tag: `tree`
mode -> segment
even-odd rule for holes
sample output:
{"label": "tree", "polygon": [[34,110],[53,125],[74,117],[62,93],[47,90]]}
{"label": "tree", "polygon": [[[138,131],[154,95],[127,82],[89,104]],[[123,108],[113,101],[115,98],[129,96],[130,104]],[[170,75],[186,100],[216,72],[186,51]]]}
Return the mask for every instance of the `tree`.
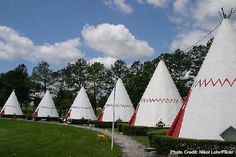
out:
{"label": "tree", "polygon": [[53,84],[54,80],[53,79],[53,71],[48,67],[50,67],[48,63],[46,62],[42,62],[37,65],[37,66],[33,68],[31,79],[36,83],[37,83],[41,86],[41,90],[42,88],[45,93],[46,91],[49,87],[49,86]]}
{"label": "tree", "polygon": [[8,73],[2,74],[0,76],[1,83],[0,86],[0,96],[1,104],[4,104],[13,90],[15,90],[16,95],[21,106],[22,108],[24,103],[25,107],[25,114],[28,106],[28,102],[29,104],[31,100],[30,97],[30,90],[32,86],[32,82],[30,81],[27,68],[24,64],[20,64],[13,70],[6,72]]}
{"label": "tree", "polygon": [[142,65],[140,61],[135,61],[131,66],[129,70],[129,74],[127,75],[126,82],[126,88],[132,102],[135,108],[137,106],[141,98],[146,86],[147,82],[143,81],[144,76],[143,73],[143,63]]}
{"label": "tree", "polygon": [[87,84],[88,70],[88,64],[85,59],[81,58],[82,59],[79,59],[74,63],[73,64],[69,63],[68,64],[65,68],[64,71],[65,77],[65,81],[68,87],[71,90],[75,91],[75,92],[80,90],[81,86],[84,86],[86,89]]}
{"label": "tree", "polygon": [[190,74],[189,74],[192,78],[193,80],[196,77],[205,58],[205,57],[207,54],[213,41],[213,37],[211,40],[210,39],[206,45],[203,45],[195,46],[190,50],[189,50],[187,54],[188,54],[189,58],[190,59],[192,64],[191,63],[191,67]]}
{"label": "tree", "polygon": [[128,70],[127,65],[124,61],[120,60],[118,60],[114,63],[115,64],[111,66],[111,70],[112,72],[113,78],[120,78],[125,82],[126,75],[128,74]]}
{"label": "tree", "polygon": [[102,99],[103,98],[108,96],[108,91],[110,91],[112,87],[108,84],[106,83],[108,82],[112,82],[111,77],[109,77],[107,72],[108,72],[104,65],[100,63],[96,62],[89,66],[88,71],[88,81],[89,83],[88,88],[89,96],[95,112],[96,114],[96,110],[98,105],[98,100]]}
{"label": "tree", "polygon": [[75,98],[76,94],[72,94],[74,93],[70,91],[66,83],[66,77],[65,69],[60,69],[62,70],[59,70],[53,74],[54,80],[54,88],[56,95],[56,97],[54,99],[56,106],[59,111],[59,116],[65,116],[66,112],[70,107],[73,102],[74,98]]}
{"label": "tree", "polygon": [[59,111],[59,116],[63,116],[63,115],[65,116],[66,115],[66,111],[68,111],[68,110],[72,104],[74,99],[75,99],[75,96],[73,96],[72,92],[68,91],[69,90],[65,90],[61,88],[60,88],[56,95],[56,97],[54,99],[56,106],[56,107]]}

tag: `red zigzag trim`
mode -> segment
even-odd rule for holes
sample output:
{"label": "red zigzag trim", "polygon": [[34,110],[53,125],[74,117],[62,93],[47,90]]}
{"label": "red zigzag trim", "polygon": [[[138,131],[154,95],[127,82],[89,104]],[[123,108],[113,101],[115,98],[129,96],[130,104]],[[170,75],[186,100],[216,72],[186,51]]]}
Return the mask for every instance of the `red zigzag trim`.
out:
{"label": "red zigzag trim", "polygon": [[[129,105],[119,104],[115,104],[115,107],[132,107]],[[113,104],[106,104],[105,107],[113,106]]]}
{"label": "red zigzag trim", "polygon": [[235,79],[231,81],[227,78],[223,79],[225,80],[218,79],[214,81],[212,78],[210,80],[204,79],[205,80],[200,79],[200,80],[194,82],[193,87],[206,87],[212,85],[210,86],[216,87],[214,86],[220,85],[220,87],[225,87],[223,86],[229,85],[231,87],[235,84],[236,80],[236,77]]}
{"label": "red zigzag trim", "polygon": [[142,98],[140,102],[149,103],[150,101],[150,103],[154,102],[163,103],[178,103],[183,102],[177,99],[174,99],[170,98],[172,99],[166,98],[147,98],[149,99],[144,98],[143,99]]}

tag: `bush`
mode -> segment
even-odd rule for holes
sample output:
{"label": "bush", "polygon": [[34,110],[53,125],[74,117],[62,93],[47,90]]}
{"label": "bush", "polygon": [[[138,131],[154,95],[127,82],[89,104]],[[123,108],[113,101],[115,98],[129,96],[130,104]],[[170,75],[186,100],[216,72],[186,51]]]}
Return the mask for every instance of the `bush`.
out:
{"label": "bush", "polygon": [[[236,148],[236,142],[228,142],[212,140],[204,140],[188,139],[178,138],[160,135],[153,135],[152,139],[150,142],[151,147],[156,148],[156,150],[158,154],[167,156],[170,152],[172,150],[181,152],[186,155],[186,151],[193,151],[196,156],[203,155],[202,153],[203,149],[205,151],[209,151],[210,154],[207,155],[211,155],[214,156],[217,154],[211,154],[211,152],[218,151],[226,150],[227,151],[233,151],[235,156]],[[187,154],[192,156],[194,155],[192,154]],[[222,156],[222,155],[223,154],[219,155]]]}
{"label": "bush", "polygon": [[59,118],[55,117],[34,117],[33,119],[36,121],[59,121]]}
{"label": "bush", "polygon": [[18,118],[26,118],[26,116],[24,115],[1,115],[0,117],[7,118],[17,119]]}
{"label": "bush", "polygon": [[123,125],[122,130],[123,128],[123,134],[127,135],[138,136],[147,136],[147,132],[155,130],[160,130],[160,128],[154,127],[137,126],[125,125]]}
{"label": "bush", "polygon": [[139,126],[135,126],[123,125],[123,134],[127,135],[138,136],[146,136],[148,131],[149,131],[149,128],[147,127]]}
{"label": "bush", "polygon": [[27,121],[28,120],[32,120],[34,118],[31,116],[26,116]]}
{"label": "bush", "polygon": [[153,136],[156,135],[167,135],[168,129],[159,129],[155,130],[147,132],[148,137],[149,141],[151,141]]}
{"label": "bush", "polygon": [[123,123],[119,122],[118,124],[117,122],[117,126],[118,132],[123,132],[123,126],[127,126],[129,124],[127,123]]}
{"label": "bush", "polygon": [[[108,122],[96,121],[91,121],[87,122],[90,124],[94,124],[96,126],[94,127],[101,128],[112,128],[112,122]],[[117,127],[115,122],[115,129]]]}
{"label": "bush", "polygon": [[88,124],[89,120],[87,119],[72,119],[70,120],[71,124]]}

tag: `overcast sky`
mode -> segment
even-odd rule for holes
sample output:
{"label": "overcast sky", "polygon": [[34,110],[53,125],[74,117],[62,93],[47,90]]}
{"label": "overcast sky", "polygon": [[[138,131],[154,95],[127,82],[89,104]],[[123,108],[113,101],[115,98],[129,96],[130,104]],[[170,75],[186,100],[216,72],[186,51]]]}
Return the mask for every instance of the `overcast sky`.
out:
{"label": "overcast sky", "polygon": [[[0,72],[5,72],[14,68],[19,64],[25,63],[30,71],[41,61],[46,61],[51,65],[54,70],[64,67],[68,62],[72,62],[82,57],[86,58],[90,62],[99,62],[103,63],[108,67],[118,59],[122,59],[129,63],[138,60],[144,61],[153,59],[161,53],[168,52],[173,52],[176,48],[184,49],[201,39],[207,33],[220,23],[221,19],[218,12],[222,6],[227,11],[231,8],[236,8],[236,0],[0,0]],[[236,15],[231,20],[236,27]]]}

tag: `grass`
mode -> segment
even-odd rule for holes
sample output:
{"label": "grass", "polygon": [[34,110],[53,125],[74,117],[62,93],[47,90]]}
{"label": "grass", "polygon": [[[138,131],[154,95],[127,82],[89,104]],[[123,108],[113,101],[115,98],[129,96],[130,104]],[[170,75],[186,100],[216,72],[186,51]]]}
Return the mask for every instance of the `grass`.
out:
{"label": "grass", "polygon": [[76,128],[67,126],[62,126],[58,125],[27,121],[13,120],[0,119],[0,156],[3,157],[118,157],[123,156],[120,149],[116,144],[113,151],[110,150],[110,141],[104,142],[98,141],[96,138],[97,133],[83,129]]}
{"label": "grass", "polygon": [[148,136],[132,136],[134,140],[136,140],[138,142],[143,144],[144,146],[149,147],[150,147]]}

